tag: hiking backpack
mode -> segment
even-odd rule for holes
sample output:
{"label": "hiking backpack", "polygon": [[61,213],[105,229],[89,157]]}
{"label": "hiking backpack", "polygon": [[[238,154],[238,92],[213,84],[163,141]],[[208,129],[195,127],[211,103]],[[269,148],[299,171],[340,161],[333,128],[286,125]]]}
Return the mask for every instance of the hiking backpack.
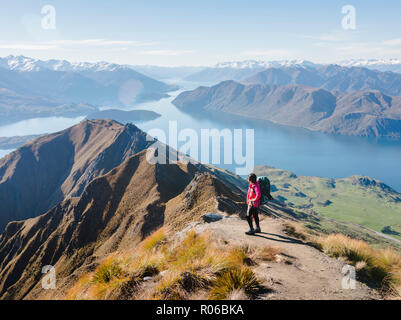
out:
{"label": "hiking backpack", "polygon": [[258,178],[258,182],[260,187],[261,193],[261,205],[264,205],[268,203],[269,201],[273,200],[273,197],[271,195],[271,186],[270,181],[267,177],[263,176],[262,176]]}

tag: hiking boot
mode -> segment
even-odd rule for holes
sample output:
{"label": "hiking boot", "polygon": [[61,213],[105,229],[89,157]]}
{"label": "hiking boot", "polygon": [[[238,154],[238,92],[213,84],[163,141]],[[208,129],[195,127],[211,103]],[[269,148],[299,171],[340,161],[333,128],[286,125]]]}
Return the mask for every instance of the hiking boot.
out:
{"label": "hiking boot", "polygon": [[261,228],[259,227],[257,227],[254,232],[255,233],[261,233]]}
{"label": "hiking boot", "polygon": [[247,235],[254,235],[255,234],[255,230],[254,229],[250,229],[250,230],[244,233]]}

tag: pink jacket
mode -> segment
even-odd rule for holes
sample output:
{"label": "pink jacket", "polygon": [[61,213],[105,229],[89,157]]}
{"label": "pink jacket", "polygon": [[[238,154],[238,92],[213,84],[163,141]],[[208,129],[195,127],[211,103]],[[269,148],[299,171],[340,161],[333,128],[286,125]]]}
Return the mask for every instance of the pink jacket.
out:
{"label": "pink jacket", "polygon": [[249,186],[247,197],[247,202],[248,206],[252,201],[254,207],[258,207],[260,206],[260,202],[261,194],[260,187],[258,182],[255,183],[257,184],[254,184],[250,183]]}

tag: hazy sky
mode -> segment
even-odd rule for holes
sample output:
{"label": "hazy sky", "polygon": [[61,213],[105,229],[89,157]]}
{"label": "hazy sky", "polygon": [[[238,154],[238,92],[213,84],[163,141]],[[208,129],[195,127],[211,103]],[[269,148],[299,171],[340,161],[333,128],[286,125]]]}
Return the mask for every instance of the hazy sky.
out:
{"label": "hazy sky", "polygon": [[[95,61],[104,60],[119,63],[167,65],[210,65],[224,61],[253,59],[266,60],[289,59],[305,59],[317,62],[335,62],[351,58],[401,58],[401,0],[384,0],[380,1],[366,0],[324,1],[306,0],[300,1],[278,0],[203,0],[199,1],[187,0],[47,0],[2,0],[0,15],[0,56],[19,54],[44,59],[61,58],[73,61]],[[344,30],[342,26],[343,15],[342,8],[346,5],[353,5],[356,10],[356,30]],[[46,15],[41,13],[43,5],[52,5],[55,9],[55,29],[43,29],[42,20]]]}

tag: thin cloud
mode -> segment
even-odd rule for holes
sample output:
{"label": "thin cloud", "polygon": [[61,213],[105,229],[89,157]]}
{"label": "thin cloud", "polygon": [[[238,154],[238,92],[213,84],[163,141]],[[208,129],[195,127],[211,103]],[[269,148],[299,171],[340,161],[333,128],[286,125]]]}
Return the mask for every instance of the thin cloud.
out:
{"label": "thin cloud", "polygon": [[331,34],[327,34],[323,35],[316,36],[308,35],[300,35],[299,38],[303,39],[307,39],[316,40],[322,42],[337,42],[344,41],[345,39],[343,36]]}
{"label": "thin cloud", "polygon": [[12,43],[0,43],[0,49],[25,50],[53,50],[62,49],[68,47],[84,47],[82,46],[91,47],[119,47],[121,46],[125,48],[130,47],[138,47],[153,46],[159,44],[155,42],[145,42],[129,40],[118,40],[96,39],[88,39],[74,40],[65,39],[61,40],[56,40],[40,42],[34,42]]}
{"label": "thin cloud", "polygon": [[146,42],[127,40],[117,40],[97,39],[85,39],[81,40],[56,40],[48,42],[46,43],[51,44],[67,46],[79,46],[83,45],[90,46],[121,46],[119,45],[128,46],[133,46],[137,47],[146,46],[152,46],[157,44],[159,43],[153,42]]}
{"label": "thin cloud", "polygon": [[22,44],[0,44],[0,49],[22,50],[34,50],[32,51],[41,50],[56,50],[59,48],[58,47],[54,45],[36,44],[26,44],[20,43]]}
{"label": "thin cloud", "polygon": [[388,40],[383,42],[384,45],[390,46],[394,46],[401,45],[401,38],[396,38],[398,39],[394,39]]}
{"label": "thin cloud", "polygon": [[397,48],[391,48],[385,47],[378,45],[363,43],[356,43],[349,45],[341,46],[337,46],[335,49],[338,53],[344,57],[354,57],[352,58],[360,57],[358,58],[375,57],[379,58],[386,57],[392,57],[401,55],[401,49]]}
{"label": "thin cloud", "polygon": [[144,55],[164,56],[175,56],[189,54],[193,53],[195,51],[189,50],[149,50],[145,51],[141,51],[137,54]]}
{"label": "thin cloud", "polygon": [[278,49],[273,49],[269,50],[254,50],[246,51],[241,54],[241,56],[246,57],[256,57],[281,58],[285,57],[286,58],[295,56],[295,54],[293,51]]}
{"label": "thin cloud", "polygon": [[352,32],[348,32],[335,30],[335,31],[328,32],[323,34],[311,35],[306,35],[304,34],[298,35],[298,38],[303,39],[315,41],[318,45],[316,46],[325,46],[322,44],[326,43],[328,45],[334,43],[347,42],[351,41],[355,42],[355,41],[359,35],[359,31],[357,30]]}

